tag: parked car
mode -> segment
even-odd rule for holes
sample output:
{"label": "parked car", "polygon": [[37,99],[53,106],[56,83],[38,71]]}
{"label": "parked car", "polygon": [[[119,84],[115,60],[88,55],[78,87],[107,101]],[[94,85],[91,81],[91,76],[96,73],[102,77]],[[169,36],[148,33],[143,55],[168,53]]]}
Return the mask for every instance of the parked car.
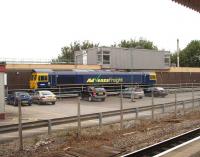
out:
{"label": "parked car", "polygon": [[104,88],[100,87],[97,87],[89,86],[85,88],[81,93],[81,98],[84,99],[88,100],[89,101],[93,101],[98,100],[105,101],[106,97],[106,90]]}
{"label": "parked car", "polygon": [[32,97],[28,94],[30,93],[19,91],[15,91],[17,92],[14,92],[8,95],[7,99],[7,103],[10,104],[17,106],[18,106],[19,101],[21,101],[22,104],[28,104],[30,107],[32,104]]}
{"label": "parked car", "polygon": [[152,90],[153,92],[154,97],[164,97],[169,94],[167,92],[164,88],[160,87],[151,87],[145,90],[145,96],[152,96]]}
{"label": "parked car", "polygon": [[50,103],[54,105],[56,103],[57,99],[55,93],[54,95],[51,91],[45,90],[41,90],[43,91],[36,91],[33,95],[32,97],[33,103],[42,104],[48,104]]}
{"label": "parked car", "polygon": [[124,89],[122,95],[123,93],[123,97],[128,98],[143,98],[144,96],[144,92],[142,88],[134,87],[130,87],[132,88],[126,88]]}

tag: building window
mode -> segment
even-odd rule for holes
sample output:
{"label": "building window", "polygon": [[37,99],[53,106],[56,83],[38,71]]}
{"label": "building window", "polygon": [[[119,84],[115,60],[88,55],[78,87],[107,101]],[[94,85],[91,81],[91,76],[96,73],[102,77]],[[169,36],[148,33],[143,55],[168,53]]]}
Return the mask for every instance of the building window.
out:
{"label": "building window", "polygon": [[165,54],[165,56],[164,60],[165,66],[170,66],[170,54]]}
{"label": "building window", "polygon": [[97,63],[100,64],[110,64],[110,51],[103,51],[101,50],[97,52]]}
{"label": "building window", "polygon": [[103,55],[103,64],[110,64],[110,55]]}

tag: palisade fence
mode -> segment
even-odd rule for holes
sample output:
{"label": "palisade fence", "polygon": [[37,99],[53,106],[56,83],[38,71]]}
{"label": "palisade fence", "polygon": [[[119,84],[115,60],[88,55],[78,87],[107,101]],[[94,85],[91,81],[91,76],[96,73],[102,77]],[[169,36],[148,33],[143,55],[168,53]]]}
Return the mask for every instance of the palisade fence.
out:
{"label": "palisade fence", "polygon": [[19,59],[15,58],[0,58],[0,62],[4,62],[8,64],[75,64],[75,63],[74,59],[43,59],[39,58],[35,59],[31,58],[23,58]]}
{"label": "palisade fence", "polygon": [[[41,120],[29,122],[22,123],[21,103],[19,100],[18,108],[19,114],[18,116],[19,120],[18,124],[15,124],[0,126],[0,134],[4,134],[14,132],[19,132],[20,142],[20,149],[23,149],[22,130],[29,130],[37,128],[42,128],[47,127],[48,134],[51,134],[53,126],[66,124],[70,125],[77,126],[77,135],[81,137],[81,130],[83,126],[82,125],[83,122],[86,122],[87,126],[98,126],[101,131],[103,125],[113,124],[116,123],[120,123],[120,129],[124,128],[126,122],[133,120],[133,122],[138,120],[141,118],[147,118],[154,119],[158,115],[162,115],[172,113],[176,118],[180,114],[184,114],[189,111],[193,111],[200,108],[200,97],[195,93],[194,86],[190,89],[191,94],[191,98],[184,100],[178,100],[178,89],[177,89],[170,93],[174,95],[174,101],[173,98],[170,102],[159,104],[155,104],[153,91],[151,94],[151,105],[147,106],[138,107],[132,108],[124,108],[123,95],[122,85],[121,90],[119,98],[120,106],[119,110],[109,111],[97,113],[87,114],[81,115],[81,104],[80,97],[77,97],[77,115],[75,116],[59,118],[54,118],[45,120]],[[91,121],[89,121],[92,120],[92,124]]]}
{"label": "palisade fence", "polygon": [[[144,90],[148,88],[149,87],[148,85],[132,84],[127,84],[123,83],[125,84],[79,84],[73,85],[75,84],[63,85],[59,86],[55,88],[41,88],[38,90],[49,90],[53,92],[59,98],[74,97],[79,95],[81,91],[82,91],[88,86],[95,86],[102,87],[106,89],[108,95],[115,95],[120,94],[121,88],[122,85],[122,89],[133,87],[140,87],[144,89]],[[200,83],[181,83],[179,84],[155,84],[152,86],[157,87],[163,87],[169,93],[174,93],[175,89],[178,92],[191,92],[192,88],[195,91],[199,91],[200,89]],[[5,93],[6,98],[10,92],[11,93],[14,91],[26,91],[32,94],[36,91],[35,90],[27,89],[10,89],[7,87],[6,86]],[[19,86],[21,85],[20,83]]]}

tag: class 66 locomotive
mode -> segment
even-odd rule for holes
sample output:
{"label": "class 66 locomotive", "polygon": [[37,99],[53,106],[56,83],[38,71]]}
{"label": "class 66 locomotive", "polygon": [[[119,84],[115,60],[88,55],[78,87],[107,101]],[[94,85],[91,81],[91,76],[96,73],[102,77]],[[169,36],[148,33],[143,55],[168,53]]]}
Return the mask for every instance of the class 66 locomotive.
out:
{"label": "class 66 locomotive", "polygon": [[48,69],[34,69],[32,72],[30,82],[30,88],[32,89],[45,88],[54,88],[67,85],[89,85],[110,84],[136,84],[140,85],[151,86],[155,84],[157,79],[156,77],[156,73],[154,72],[115,72],[99,70],[86,70],[66,71],[55,71]]}

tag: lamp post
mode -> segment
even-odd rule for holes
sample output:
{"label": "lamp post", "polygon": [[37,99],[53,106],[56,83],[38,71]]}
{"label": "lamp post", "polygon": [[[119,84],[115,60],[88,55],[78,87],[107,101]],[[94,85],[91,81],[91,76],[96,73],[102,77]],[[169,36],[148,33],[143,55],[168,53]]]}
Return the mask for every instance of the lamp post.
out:
{"label": "lamp post", "polygon": [[179,51],[180,53],[179,44],[179,39],[177,39],[177,67],[180,67],[179,60]]}

